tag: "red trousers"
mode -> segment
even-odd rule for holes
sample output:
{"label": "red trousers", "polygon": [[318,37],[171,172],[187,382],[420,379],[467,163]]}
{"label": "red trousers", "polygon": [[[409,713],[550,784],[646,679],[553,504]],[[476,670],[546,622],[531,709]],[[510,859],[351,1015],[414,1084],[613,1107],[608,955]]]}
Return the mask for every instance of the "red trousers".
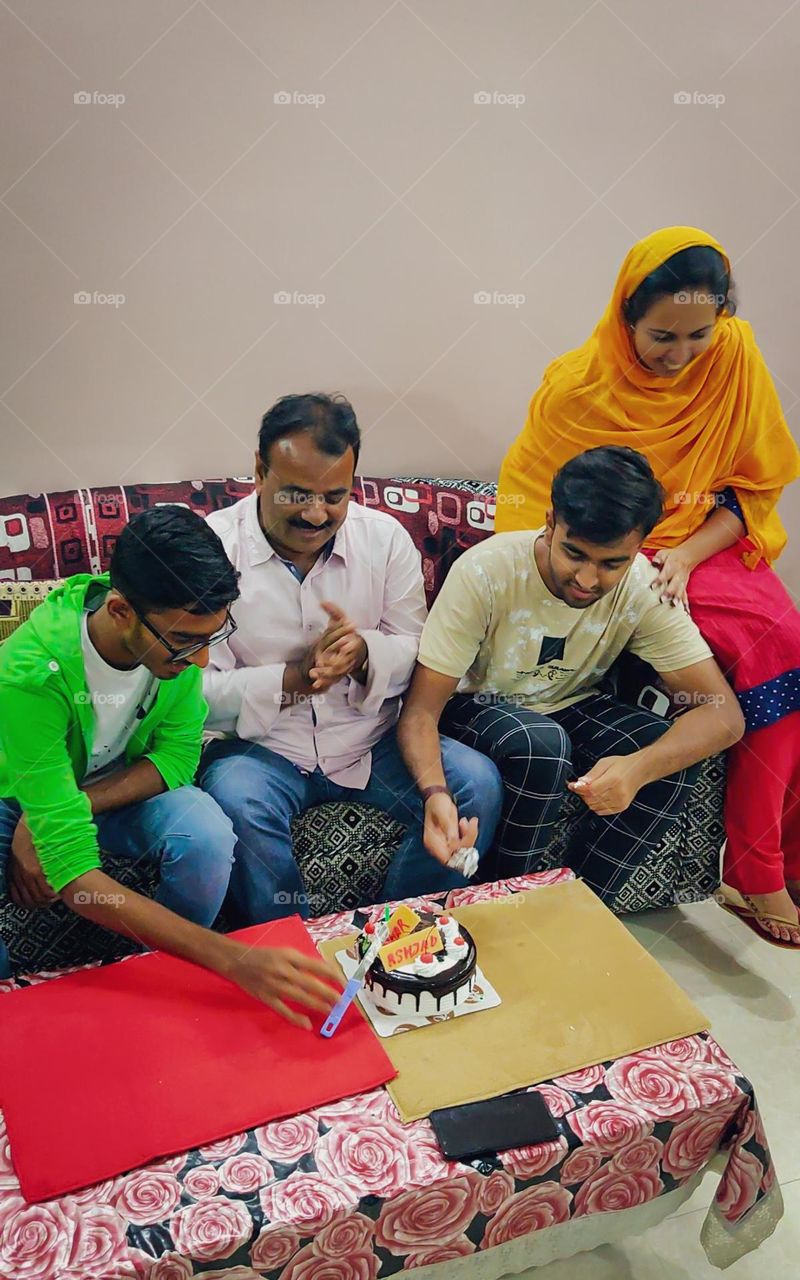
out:
{"label": "red trousers", "polygon": [[727,844],[724,860],[723,880],[743,893],[762,894],[782,890],[786,879],[800,880],[800,712],[795,712],[771,725],[746,734],[728,753],[728,773],[725,809]]}
{"label": "red trousers", "polygon": [[758,894],[782,890],[786,879],[800,879],[800,614],[776,573],[764,563],[749,571],[742,562],[742,544],[726,549],[699,565],[689,577],[688,592],[692,616],[742,703],[747,725],[745,736],[728,753],[728,777],[725,806],[727,842],[723,871],[724,881],[742,892]]}

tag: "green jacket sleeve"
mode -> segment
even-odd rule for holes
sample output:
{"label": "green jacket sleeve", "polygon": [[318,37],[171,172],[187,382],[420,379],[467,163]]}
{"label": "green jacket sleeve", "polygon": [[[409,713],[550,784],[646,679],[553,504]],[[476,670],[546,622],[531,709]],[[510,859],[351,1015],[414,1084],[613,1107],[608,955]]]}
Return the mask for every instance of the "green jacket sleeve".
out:
{"label": "green jacket sleeve", "polygon": [[0,684],[0,747],[5,755],[7,772],[13,784],[13,796],[21,806],[46,878],[56,893],[81,874],[100,867],[98,840],[89,799],[79,788],[66,744],[66,736],[70,715],[61,695],[45,689],[32,690]]}
{"label": "green jacket sleeve", "polygon": [[202,735],[208,709],[202,694],[202,677],[199,668],[194,667],[179,678],[179,687],[171,690],[172,696],[164,715],[154,727],[145,755],[159,771],[168,790],[192,783],[199,763],[202,744]]}

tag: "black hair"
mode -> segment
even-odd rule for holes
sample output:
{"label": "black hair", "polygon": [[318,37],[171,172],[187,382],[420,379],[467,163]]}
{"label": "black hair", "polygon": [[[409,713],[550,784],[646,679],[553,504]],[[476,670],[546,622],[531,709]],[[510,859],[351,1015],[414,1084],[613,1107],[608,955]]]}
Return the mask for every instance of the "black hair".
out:
{"label": "black hair", "polygon": [[551,500],[555,518],[565,524],[569,534],[601,546],[616,543],[637,529],[646,538],[662,517],[665,492],[655,477],[647,459],[631,447],[601,446],[579,454],[560,468],[553,480]]}
{"label": "black hair", "polygon": [[213,614],[230,604],[239,597],[238,575],[227,556],[220,538],[201,516],[182,506],[165,504],[136,515],[123,529],[115,545],[110,562],[110,584],[141,612],[181,608],[196,614]]}
{"label": "black hair", "polygon": [[361,436],[353,407],[344,395],[330,395],[323,393],[290,394],[278,400],[263,416],[259,433],[258,452],[263,463],[268,466],[270,448],[277,439],[305,431],[311,433],[314,443],[321,452],[337,457],[342,456],[350,446],[353,450],[355,464],[358,460]]}
{"label": "black hair", "polygon": [[724,259],[717,250],[709,246],[691,246],[675,254],[648,275],[623,304],[623,317],[629,324],[634,325],[644,316],[655,301],[663,296],[702,293],[714,298],[718,316],[723,310],[729,315],[735,314],[736,304],[731,276]]}

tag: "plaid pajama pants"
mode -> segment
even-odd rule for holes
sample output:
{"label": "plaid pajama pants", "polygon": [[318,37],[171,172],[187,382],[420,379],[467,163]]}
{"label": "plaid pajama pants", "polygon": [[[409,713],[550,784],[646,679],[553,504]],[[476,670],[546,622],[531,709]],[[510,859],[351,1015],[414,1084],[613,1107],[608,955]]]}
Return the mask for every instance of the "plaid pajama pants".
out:
{"label": "plaid pajama pants", "polygon": [[[669,722],[641,708],[629,706],[606,694],[597,694],[552,715],[543,715],[493,695],[456,695],[446,705],[440,730],[489,756],[500,770],[504,785],[504,804],[493,851],[488,860],[491,878],[503,878],[541,870],[540,860],[555,833],[568,782],[584,774],[602,757],[631,754],[655,741],[670,727]],[[700,768],[700,763],[643,786],[625,812],[603,818],[587,809],[570,830],[566,862],[603,900],[611,903],[636,868],[661,839],[688,802]]]}

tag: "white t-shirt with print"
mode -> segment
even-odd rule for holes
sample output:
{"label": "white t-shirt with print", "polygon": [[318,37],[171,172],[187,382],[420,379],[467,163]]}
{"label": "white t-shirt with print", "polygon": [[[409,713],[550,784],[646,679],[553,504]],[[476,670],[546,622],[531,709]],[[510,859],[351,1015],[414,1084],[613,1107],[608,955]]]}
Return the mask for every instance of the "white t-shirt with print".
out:
{"label": "white t-shirt with print", "polygon": [[547,590],[536,563],[534,546],[542,530],[499,533],[464,552],[452,566],[424,625],[419,648],[419,663],[438,673],[460,679],[459,692],[484,692],[511,698],[541,714],[560,710],[593,693],[620,653],[626,648],[661,672],[679,670],[713,656],[697,627],[682,607],[660,602],[658,594],[649,588],[658,572],[641,553],[612,591],[584,609],[573,608]]}
{"label": "white t-shirt with print", "polygon": [[88,633],[88,614],[85,610],[81,625],[81,644],[88,695],[94,714],[94,727],[92,749],[84,781],[90,779],[97,781],[98,777],[124,766],[124,751],[136,725],[137,714],[144,704],[151,685],[155,678],[145,666],[141,665],[129,670],[122,670],[110,665],[99,655]]}

